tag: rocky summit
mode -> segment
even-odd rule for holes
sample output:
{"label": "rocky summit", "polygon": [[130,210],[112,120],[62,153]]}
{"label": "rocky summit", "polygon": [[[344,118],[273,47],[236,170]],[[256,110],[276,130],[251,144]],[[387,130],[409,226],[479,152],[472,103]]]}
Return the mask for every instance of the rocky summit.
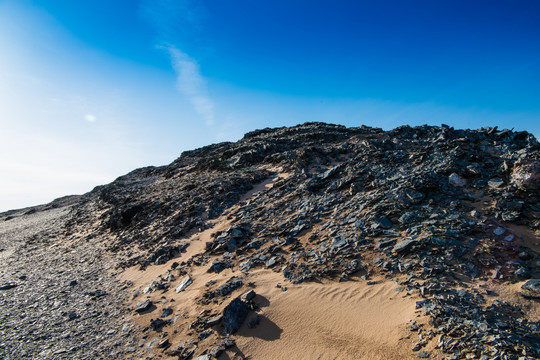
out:
{"label": "rocky summit", "polygon": [[168,166],[140,168],[86,194],[59,199],[49,204],[0,214],[0,357],[7,359],[289,359],[540,359],[540,143],[530,133],[490,128],[459,130],[446,126],[403,126],[390,131],[362,126],[353,128],[321,123],[308,123],[296,126],[252,131],[236,143],[221,143],[186,152]]}

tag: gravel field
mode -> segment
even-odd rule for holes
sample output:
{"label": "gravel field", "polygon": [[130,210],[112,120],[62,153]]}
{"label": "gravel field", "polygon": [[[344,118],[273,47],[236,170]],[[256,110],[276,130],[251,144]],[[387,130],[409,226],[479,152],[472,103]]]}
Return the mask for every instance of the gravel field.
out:
{"label": "gravel field", "polygon": [[69,219],[71,207],[67,206],[43,211],[27,210],[7,216],[0,215],[0,310],[0,359],[84,359],[111,358],[123,350],[130,328],[122,320],[121,304],[123,300],[119,294],[121,285],[108,275],[107,266],[99,248],[93,240],[70,242],[65,233],[65,222]]}

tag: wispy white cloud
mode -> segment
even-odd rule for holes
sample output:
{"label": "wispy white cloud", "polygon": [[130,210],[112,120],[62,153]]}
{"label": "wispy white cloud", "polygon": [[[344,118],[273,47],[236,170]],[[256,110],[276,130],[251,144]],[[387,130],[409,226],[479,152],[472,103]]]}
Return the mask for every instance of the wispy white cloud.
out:
{"label": "wispy white cloud", "polygon": [[204,121],[207,126],[211,126],[215,124],[214,102],[208,94],[206,81],[202,75],[197,61],[184,52],[178,44],[191,31],[197,30],[200,25],[204,13],[200,7],[193,2],[186,0],[165,0],[161,1],[141,0],[141,14],[154,28],[158,36],[159,43],[164,45],[158,45],[158,47],[166,50],[170,56],[171,64],[177,75],[177,85],[179,92],[188,98],[195,111]]}
{"label": "wispy white cloud", "polygon": [[170,56],[172,65],[177,75],[177,86],[180,92],[188,98],[195,110],[205,121],[206,125],[210,126],[214,124],[214,103],[211,98],[207,95],[206,81],[201,74],[199,66],[197,62],[182,51],[171,45],[165,47]]}

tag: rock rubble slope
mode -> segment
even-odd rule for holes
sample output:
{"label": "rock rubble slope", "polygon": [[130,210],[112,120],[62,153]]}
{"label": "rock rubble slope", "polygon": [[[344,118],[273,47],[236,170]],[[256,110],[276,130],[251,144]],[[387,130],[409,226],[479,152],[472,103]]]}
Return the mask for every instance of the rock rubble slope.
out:
{"label": "rock rubble slope", "polygon": [[[85,269],[104,285],[90,282],[87,291],[77,295],[76,285],[63,290],[55,286],[44,296],[62,302],[62,297],[74,297],[63,312],[68,319],[61,335],[74,340],[84,336],[83,310],[68,307],[89,295],[88,310],[105,298],[111,310],[94,313],[107,330],[97,331],[92,350],[127,358],[280,358],[359,358],[540,359],[540,253],[540,144],[530,133],[496,129],[458,130],[445,126],[400,127],[390,131],[366,127],[349,128],[321,123],[307,123],[296,127],[256,130],[235,143],[222,143],[186,152],[169,166],[138,169],[108,184],[50,209],[42,207],[31,210],[41,215],[61,211],[54,234],[39,232],[41,241],[72,249],[71,257],[58,255],[50,245],[37,246],[39,252],[12,250],[20,243],[29,243],[29,235],[13,236],[13,221],[30,221],[32,214],[12,212],[3,214],[2,256],[15,264],[21,257],[47,259],[47,267],[66,276],[83,270],[66,270],[63,265],[79,255],[82,263],[91,256],[90,249],[99,252],[94,265]],[[66,352],[83,359],[78,351],[86,345],[57,347],[38,337],[30,346],[16,345],[16,334],[30,333],[31,326],[19,319],[22,310],[12,311],[12,305],[24,292],[43,291],[3,265],[1,282],[3,338],[0,348],[8,357],[40,356],[51,359]],[[36,317],[44,311],[37,293],[28,313]],[[19,264],[21,274],[32,266]]]}

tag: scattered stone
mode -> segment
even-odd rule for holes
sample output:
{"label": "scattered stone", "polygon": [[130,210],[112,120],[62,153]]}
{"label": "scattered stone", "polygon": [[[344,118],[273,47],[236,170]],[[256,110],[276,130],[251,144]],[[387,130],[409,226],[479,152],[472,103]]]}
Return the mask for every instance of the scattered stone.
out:
{"label": "scattered stone", "polygon": [[[173,288],[174,275],[183,277],[199,266],[217,273],[243,271],[245,280],[264,267],[281,273],[289,284],[317,281],[369,280],[367,274],[393,280],[406,295],[425,297],[417,310],[429,317],[429,326],[418,328],[418,351],[428,344],[450,359],[473,358],[488,359],[540,358],[539,323],[523,312],[519,304],[508,304],[484,288],[464,285],[494,277],[502,285],[538,275],[540,256],[520,241],[521,230],[535,234],[539,231],[538,178],[539,143],[530,133],[492,128],[461,130],[443,126],[402,127],[389,131],[364,127],[347,129],[341,126],[313,123],[290,128],[268,129],[251,132],[238,142],[218,144],[186,152],[168,166],[143,168],[136,170],[75,200],[62,220],[47,226],[47,232],[8,242],[0,235],[1,258],[8,277],[28,274],[33,286],[21,286],[0,296],[1,357],[50,358],[55,351],[66,349],[72,358],[157,358],[166,354],[183,360],[205,351],[213,357],[223,347],[217,325],[215,308],[242,286],[237,278],[216,288],[211,282],[195,300],[203,311],[195,315],[179,308],[170,331],[189,332],[182,345],[160,354],[159,342],[169,338],[165,331],[153,340],[148,326],[141,334],[136,326],[126,333],[122,323],[122,292],[134,285],[111,280],[108,270],[114,269],[116,274],[131,266],[145,267],[163,263],[185,249],[186,244],[177,245],[177,240],[208,229],[216,218],[226,213],[232,227],[215,234],[202,251],[181,261],[143,290],[147,293]],[[273,186],[242,202],[238,202],[253,185],[276,175],[266,168],[279,169],[288,176],[276,178]],[[0,224],[11,227],[25,216],[42,216],[40,208],[9,213],[11,220]],[[102,289],[108,296],[93,293],[91,302],[82,289]],[[242,296],[238,301],[249,309],[257,309],[254,303]],[[540,295],[524,287],[522,296],[532,299]],[[66,287],[76,273],[78,284]],[[69,314],[84,314],[69,323]],[[63,286],[50,286],[50,279]],[[4,238],[18,237],[13,232]]]}
{"label": "scattered stone", "polygon": [[148,310],[152,306],[152,302],[148,299],[141,302],[137,303],[134,309],[135,312],[141,313]]}
{"label": "scattered stone", "polygon": [[531,279],[521,286],[523,289],[527,290],[540,294],[540,279]]}
{"label": "scattered stone", "polygon": [[248,314],[249,310],[248,306],[242,301],[238,298],[234,298],[225,308],[223,312],[223,325],[225,330],[228,334],[232,334],[236,333],[246,318]]}
{"label": "scattered stone", "polygon": [[392,250],[392,252],[397,253],[401,253],[405,252],[410,249],[415,242],[414,240],[403,240],[395,245]]}
{"label": "scattered stone", "polygon": [[510,242],[514,240],[515,238],[516,237],[512,234],[510,234],[505,237],[504,238],[505,241]]}
{"label": "scattered stone", "polygon": [[99,298],[107,295],[107,292],[99,289],[94,291],[88,292],[86,294],[95,298]]}
{"label": "scattered stone", "polygon": [[217,325],[221,322],[222,318],[221,316],[216,316],[212,318],[211,318],[206,321],[206,325],[209,327],[212,327]]}
{"label": "scattered stone", "polygon": [[192,280],[190,276],[188,275],[186,275],[182,281],[179,284],[175,290],[177,294],[178,293],[185,290],[192,282]]}
{"label": "scattered stone", "polygon": [[171,345],[168,338],[166,338],[162,340],[158,343],[158,348],[166,349],[171,346]]}
{"label": "scattered stone", "polygon": [[531,161],[529,162],[521,163],[515,167],[513,171],[511,176],[512,182],[520,188],[526,190],[536,190],[540,189],[540,161]]}
{"label": "scattered stone", "polygon": [[252,300],[256,295],[255,291],[253,290],[249,290],[249,291],[241,295],[240,299],[245,302],[248,302]]}
{"label": "scattered stone", "polygon": [[167,317],[171,315],[172,315],[173,311],[171,307],[167,307],[163,309],[161,314],[160,317],[163,318]]}
{"label": "scattered stone", "polygon": [[202,355],[198,356],[195,360],[211,360],[211,355],[207,354]]}
{"label": "scattered stone", "polygon": [[8,290],[14,288],[18,286],[18,284],[10,283],[6,283],[8,284],[0,285],[0,290]]}
{"label": "scattered stone", "polygon": [[448,178],[451,185],[458,187],[463,187],[467,185],[467,181],[463,178],[458,175],[459,174],[453,173]]}
{"label": "scattered stone", "polygon": [[159,330],[166,325],[167,325],[167,322],[163,320],[158,318],[159,319],[151,319],[150,322],[150,327],[153,329],[151,330],[157,331]]}
{"label": "scattered stone", "polygon": [[495,178],[488,181],[488,186],[492,188],[498,189],[502,187],[504,185],[504,181],[502,179],[498,178]]}

